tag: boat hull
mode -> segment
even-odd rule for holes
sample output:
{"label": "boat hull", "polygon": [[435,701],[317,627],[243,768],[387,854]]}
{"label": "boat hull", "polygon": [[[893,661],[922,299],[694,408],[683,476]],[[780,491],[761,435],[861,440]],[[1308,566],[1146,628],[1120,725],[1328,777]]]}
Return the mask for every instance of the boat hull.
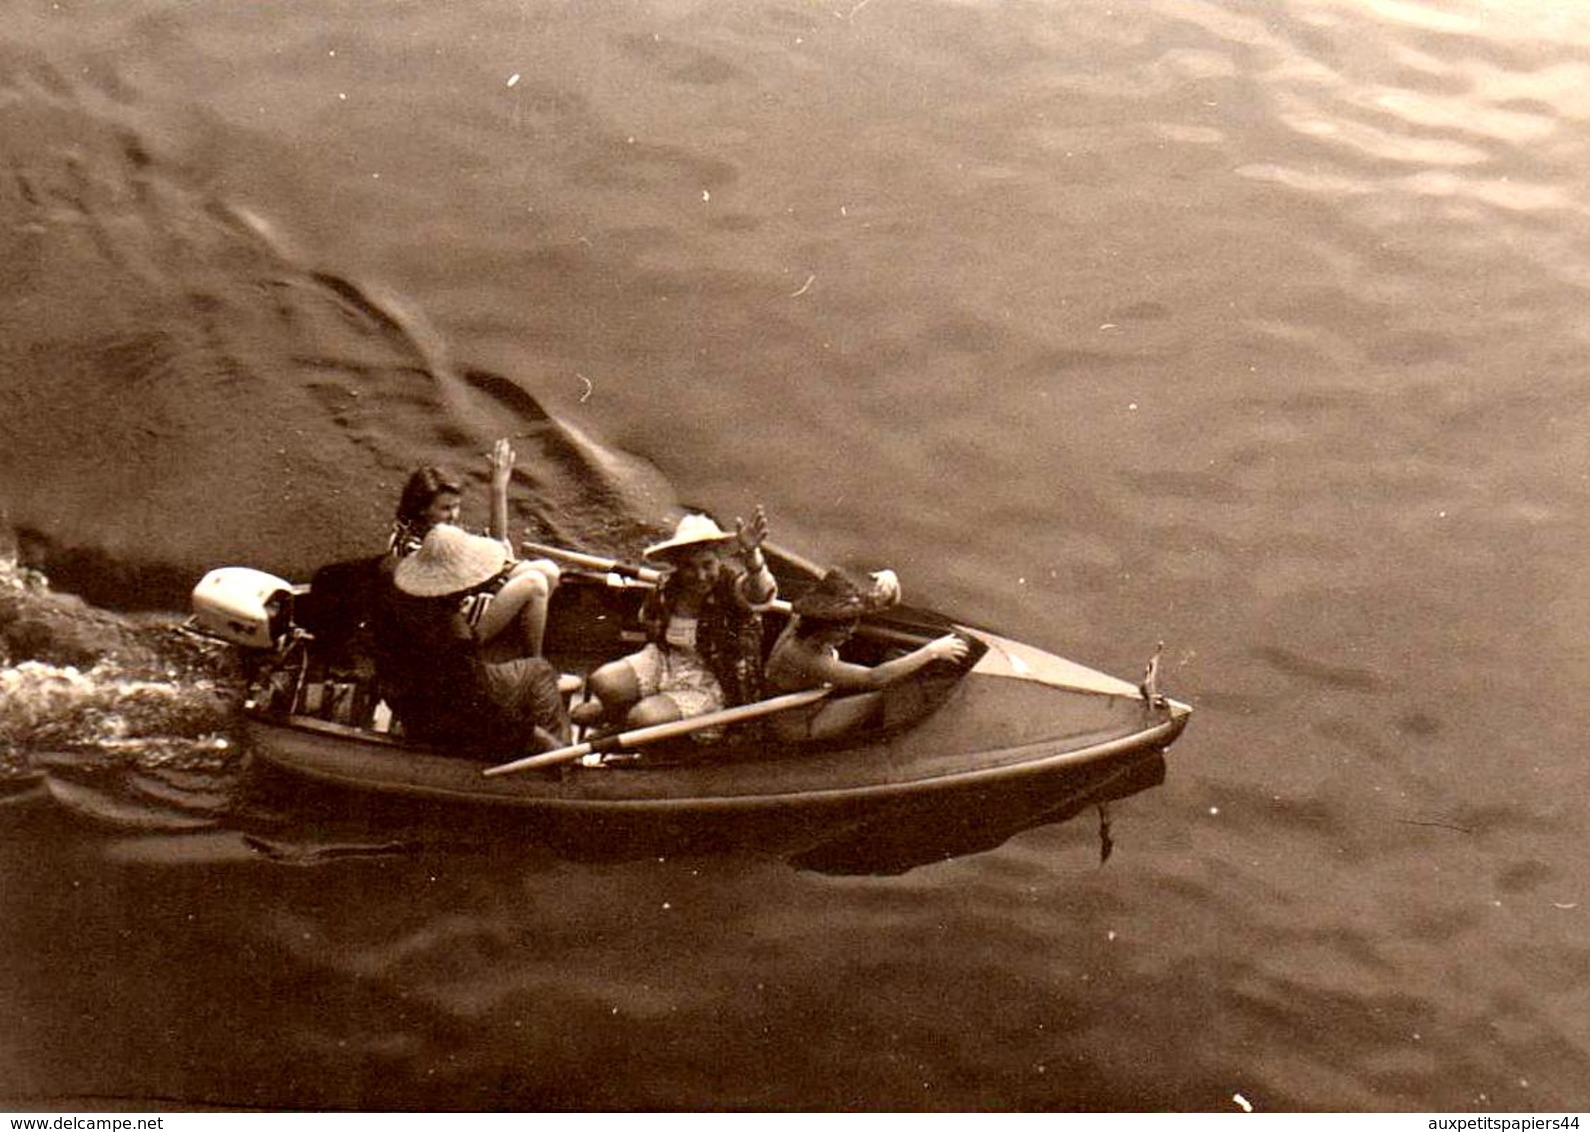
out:
{"label": "boat hull", "polygon": [[459,757],[410,747],[359,729],[296,716],[251,715],[251,746],[259,759],[278,770],[329,785],[415,799],[525,809],[560,815],[727,815],[806,811],[855,812],[908,800],[1041,789],[1044,781],[1072,770],[1170,746],[1184,728],[1190,709],[1173,701],[1148,702],[1132,685],[982,630],[957,627],[989,646],[984,656],[925,718],[903,730],[850,746],[738,748],[722,757],[691,740],[607,766],[576,765],[489,778],[481,773],[496,760]]}

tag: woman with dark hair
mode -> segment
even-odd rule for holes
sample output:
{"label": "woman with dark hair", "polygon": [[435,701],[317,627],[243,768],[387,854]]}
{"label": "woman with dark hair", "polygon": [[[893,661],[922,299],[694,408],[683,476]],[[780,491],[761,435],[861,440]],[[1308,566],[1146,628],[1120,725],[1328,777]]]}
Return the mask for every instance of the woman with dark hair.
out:
{"label": "woman with dark hair", "polygon": [[[513,563],[494,585],[466,597],[461,611],[478,642],[500,656],[540,656],[551,595],[561,577],[558,565],[547,559],[519,560],[508,530],[507,493],[516,456],[508,438],[498,439],[488,460],[491,493],[489,536],[502,544],[507,561]],[[457,526],[464,494],[458,477],[437,466],[424,466],[411,473],[401,495],[388,546],[393,565],[418,551],[430,530],[439,525]]]}
{"label": "woman with dark hair", "polygon": [[460,481],[447,470],[436,466],[426,466],[415,469],[403,488],[389,540],[389,551],[397,558],[405,557],[419,549],[428,530],[439,523],[456,524],[460,515],[463,491]]}
{"label": "woman with dark hair", "polygon": [[[816,586],[792,602],[793,617],[773,647],[764,672],[767,694],[774,695],[827,686],[843,691],[873,692],[909,676],[937,660],[958,664],[969,654],[966,640],[951,632],[907,654],[871,667],[840,660],[839,651],[855,632],[863,615],[895,605],[900,595],[898,581],[891,570],[870,577],[867,585],[841,569],[830,570]],[[844,734],[866,723],[879,704],[878,695],[850,695],[772,717],[774,735],[785,740],[824,739]]]}

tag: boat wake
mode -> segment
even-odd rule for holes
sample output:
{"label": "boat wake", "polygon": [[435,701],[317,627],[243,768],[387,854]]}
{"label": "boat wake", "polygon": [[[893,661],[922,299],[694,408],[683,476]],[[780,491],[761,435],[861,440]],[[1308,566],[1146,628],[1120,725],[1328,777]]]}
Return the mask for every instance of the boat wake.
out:
{"label": "boat wake", "polygon": [[209,828],[227,813],[237,771],[236,673],[226,653],[184,635],[176,623],[112,615],[50,590],[39,574],[19,568],[12,557],[0,554],[0,804],[19,805],[47,797],[59,807],[111,828],[167,831]]}
{"label": "boat wake", "polygon": [[669,485],[645,461],[603,448],[549,414],[520,382],[454,361],[448,343],[400,295],[308,259],[238,198],[248,189],[193,175],[138,116],[136,104],[33,56],[0,47],[0,202],[9,220],[0,237],[0,508],[22,542],[25,560],[46,570],[57,586],[108,608],[180,608],[193,581],[216,562],[246,562],[288,577],[307,577],[316,565],[369,553],[381,541],[407,471],[431,462],[479,476],[493,438],[512,435],[519,453],[513,499],[515,526],[543,539],[626,552],[666,525],[676,503]]}

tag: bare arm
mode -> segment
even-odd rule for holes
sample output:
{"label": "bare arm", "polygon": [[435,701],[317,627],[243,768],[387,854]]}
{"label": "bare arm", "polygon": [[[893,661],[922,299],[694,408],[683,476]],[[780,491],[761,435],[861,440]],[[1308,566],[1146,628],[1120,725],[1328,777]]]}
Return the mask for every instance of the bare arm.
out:
{"label": "bare arm", "polygon": [[799,667],[814,686],[824,684],[847,690],[867,690],[880,688],[911,675],[936,660],[961,661],[967,654],[967,642],[954,634],[948,634],[931,642],[904,656],[870,667],[840,660],[825,652],[817,652],[800,646]]}
{"label": "bare arm", "polygon": [[504,438],[497,440],[488,459],[490,478],[490,535],[500,541],[508,540],[508,511],[507,494],[516,455],[508,439]]}
{"label": "bare arm", "polygon": [[768,523],[762,504],[755,507],[751,521],[737,519],[736,531],[739,542],[741,558],[746,567],[746,572],[740,584],[741,597],[751,606],[762,606],[772,602],[777,595],[776,580],[768,569],[761,548],[768,535]]}

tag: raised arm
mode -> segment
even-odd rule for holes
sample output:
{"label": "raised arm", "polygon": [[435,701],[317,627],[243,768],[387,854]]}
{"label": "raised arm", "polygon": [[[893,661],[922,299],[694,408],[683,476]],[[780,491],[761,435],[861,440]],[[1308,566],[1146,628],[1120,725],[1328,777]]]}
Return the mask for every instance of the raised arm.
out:
{"label": "raised arm", "polygon": [[508,438],[501,438],[496,442],[488,460],[490,480],[490,521],[489,532],[492,537],[512,544],[508,531],[508,509],[507,494],[516,457]]}
{"label": "raised arm", "polygon": [[749,522],[743,519],[736,519],[736,533],[739,543],[740,555],[746,569],[741,585],[741,596],[752,606],[761,606],[772,602],[777,596],[776,580],[768,568],[761,548],[768,535],[767,517],[761,504],[757,504]]}

